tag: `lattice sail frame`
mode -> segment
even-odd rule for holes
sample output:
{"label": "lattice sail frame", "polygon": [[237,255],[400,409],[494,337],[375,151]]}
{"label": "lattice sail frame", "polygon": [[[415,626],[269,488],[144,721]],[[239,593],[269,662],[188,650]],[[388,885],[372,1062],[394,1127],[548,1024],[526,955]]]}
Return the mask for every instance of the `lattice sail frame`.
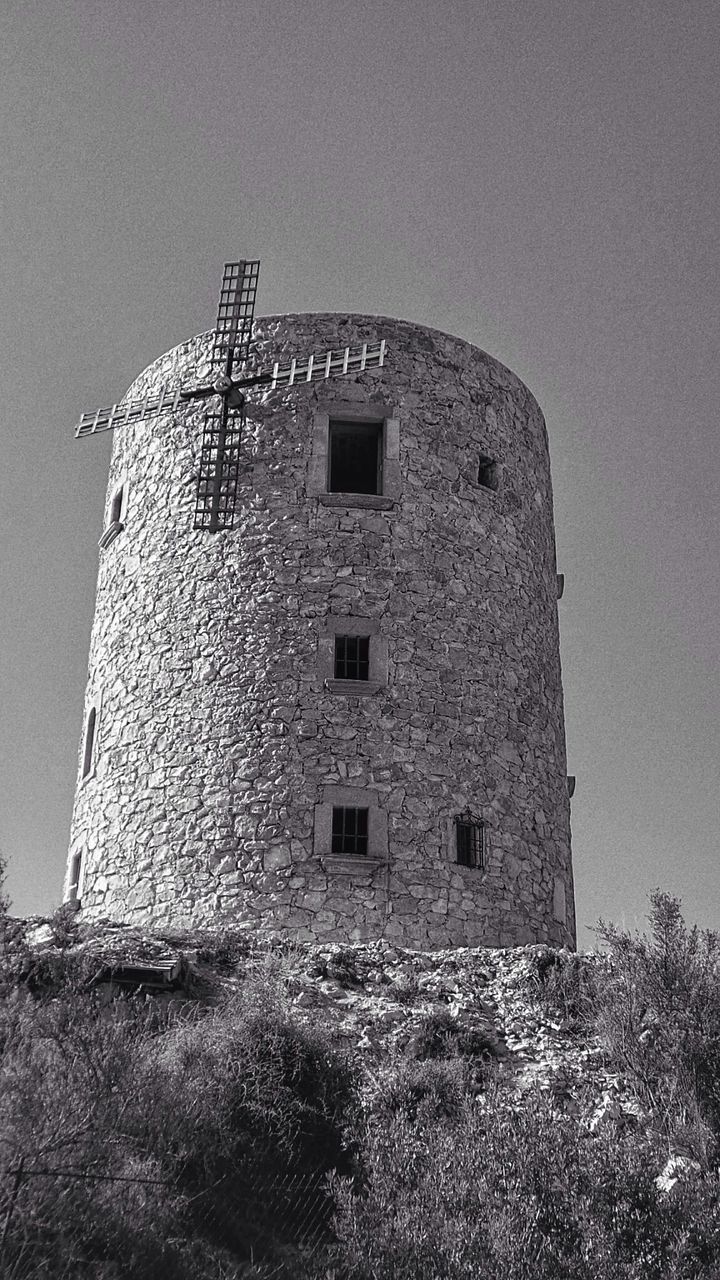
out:
{"label": "lattice sail frame", "polygon": [[216,368],[223,368],[227,374],[231,373],[233,364],[246,359],[252,333],[252,328],[260,265],[259,260],[226,263],[221,286],[215,333],[211,355],[211,363]]}
{"label": "lattice sail frame", "polygon": [[244,412],[228,413],[225,403],[219,413],[207,413],[204,424],[194,522],[194,528],[216,530],[231,527],[234,517],[241,460],[241,444],[245,421]]}
{"label": "lattice sail frame", "polygon": [[[231,406],[230,389],[225,388],[219,413],[212,411],[205,415],[196,496],[194,528],[214,531],[231,527],[234,517],[238,486],[240,444],[245,421],[243,396],[234,391],[236,403]],[[226,380],[230,380],[235,362],[246,360],[251,337],[260,261],[239,261],[225,264],[221,287],[211,359],[211,364],[217,371],[221,369]],[[217,390],[221,391],[221,383],[216,383]]]}
{"label": "lattice sail frame", "polygon": [[[365,343],[355,348],[336,349],[302,358],[294,358],[285,364],[276,363],[249,376],[233,380],[233,386],[238,388],[258,386],[273,390],[306,382],[314,382],[383,366],[387,353],[385,339],[376,344]],[[76,438],[99,433],[126,425],[134,425],[149,418],[176,411],[180,404],[196,399],[206,399],[218,393],[212,385],[191,390],[171,388],[164,385],[156,393],[138,401],[122,401],[106,408],[82,414],[75,431]]]}
{"label": "lattice sail frame", "polygon": [[260,264],[258,260],[243,260],[225,265],[209,364],[216,375],[213,383],[186,389],[161,387],[159,391],[140,401],[122,401],[93,413],[83,413],[75,432],[76,438],[95,434],[124,425],[137,425],[147,419],[176,411],[181,403],[221,396],[221,408],[206,413],[203,429],[194,523],[194,528],[215,530],[232,527],[240,469],[240,446],[245,421],[243,388],[266,386],[271,390],[304,382],[315,382],[384,365],[385,341],[299,358],[239,377],[232,377],[234,365],[246,365],[250,346]]}

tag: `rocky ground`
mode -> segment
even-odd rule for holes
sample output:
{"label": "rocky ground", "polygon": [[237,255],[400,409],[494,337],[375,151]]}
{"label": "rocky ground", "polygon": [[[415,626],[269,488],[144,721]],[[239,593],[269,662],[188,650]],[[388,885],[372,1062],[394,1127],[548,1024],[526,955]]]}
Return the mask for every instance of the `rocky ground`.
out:
{"label": "rocky ground", "polygon": [[[560,1107],[579,1115],[593,1128],[608,1121],[621,1124],[643,1122],[643,1113],[628,1083],[609,1068],[601,1040],[568,1002],[549,995],[548,975],[571,971],[576,984],[604,962],[601,953],[576,954],[542,945],[511,948],[459,948],[430,952],[409,950],[381,941],[348,945],[297,943],[268,932],[264,935],[236,928],[193,933],[153,935],[109,922],[82,927],[67,916],[61,924],[36,920],[17,923],[14,946],[18,960],[20,982],[34,983],[33,974],[51,972],[65,959],[82,960],[88,983],[95,983],[110,997],[123,989],[143,989],[166,1001],[213,1003],[230,995],[251,977],[264,979],[281,991],[297,1018],[324,1022],[362,1062],[371,1081],[378,1066],[400,1055],[421,1056],[416,1047],[431,1025],[469,1044],[468,1061],[484,1064],[491,1060],[505,1082],[519,1095],[535,1087],[552,1093]],[[157,986],[142,983],[141,967],[157,970]],[[565,995],[569,984],[559,983]]]}

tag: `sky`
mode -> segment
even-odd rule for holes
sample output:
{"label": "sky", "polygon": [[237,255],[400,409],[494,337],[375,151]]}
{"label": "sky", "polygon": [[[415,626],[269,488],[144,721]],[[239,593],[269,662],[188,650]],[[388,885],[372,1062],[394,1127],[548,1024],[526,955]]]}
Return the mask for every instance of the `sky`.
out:
{"label": "sky", "polygon": [[649,894],[657,887],[681,897],[687,921],[720,930],[719,530],[717,480],[720,472],[717,247],[720,6],[713,0],[329,0],[4,0],[0,55],[0,460],[0,846],[15,914],[46,914],[60,902],[75,780],[110,439],[74,440],[79,413],[118,400],[140,371],[165,350],[213,325],[223,262],[245,257],[262,259],[257,312],[352,311],[400,317],[459,335],[499,358],[525,381],[543,408],[550,436],[559,567],[567,579],[560,615],[569,772],[577,776],[572,817],[579,945],[592,947],[599,917],[631,929],[644,926]]}

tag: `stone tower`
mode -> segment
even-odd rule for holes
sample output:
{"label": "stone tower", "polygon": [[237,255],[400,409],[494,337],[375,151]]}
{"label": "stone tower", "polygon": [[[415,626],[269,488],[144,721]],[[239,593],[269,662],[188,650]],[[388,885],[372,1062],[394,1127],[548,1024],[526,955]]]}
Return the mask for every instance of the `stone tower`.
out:
{"label": "stone tower", "polygon": [[[345,378],[257,393],[250,403],[235,527],[215,533],[192,528],[202,419],[198,404],[115,431],[66,888],[86,917],[168,924],[229,920],[265,923],[298,937],[340,940],[380,937],[417,947],[533,942],[574,945],[575,925],[557,609],[558,593],[548,447],[543,415],[523,383],[500,363],[465,341],[407,322],[363,315],[295,314],[257,320],[254,340],[260,361],[386,339],[386,366]],[[163,384],[188,385],[207,365],[211,335],[203,335],[163,355],[140,376],[128,395],[138,399]]]}

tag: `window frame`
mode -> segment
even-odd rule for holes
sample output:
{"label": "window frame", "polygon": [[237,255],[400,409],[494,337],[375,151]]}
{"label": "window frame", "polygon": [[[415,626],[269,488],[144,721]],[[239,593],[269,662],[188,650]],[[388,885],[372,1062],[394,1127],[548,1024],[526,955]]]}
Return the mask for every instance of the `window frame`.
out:
{"label": "window frame", "polygon": [[[127,516],[128,496],[128,482],[126,477],[121,477],[110,493],[107,515],[107,522],[98,544],[101,549],[107,548],[119,535],[125,529]],[[119,496],[119,505],[117,501]]]}
{"label": "window frame", "polygon": [[[494,456],[483,453],[478,454],[478,470],[476,483],[478,487],[488,491],[498,493],[500,486],[500,465],[498,461]],[[482,479],[483,472],[487,478]]]}
{"label": "window frame", "polygon": [[[328,459],[327,490],[328,494],[348,494],[354,496],[382,496],[383,491],[384,433],[384,420],[351,418],[329,415],[328,430]],[[333,477],[334,428],[351,430],[346,434],[351,434],[353,428],[359,429],[358,436],[366,435],[373,445],[374,460],[368,451],[368,470],[374,470],[375,480],[375,488],[371,490],[359,490],[335,488],[332,483]]]}
{"label": "window frame", "polygon": [[67,874],[64,901],[70,905],[77,907],[81,904],[84,869],[84,859],[82,850],[75,850],[70,853],[67,865]]}
{"label": "window frame", "polygon": [[[401,494],[399,451],[399,419],[396,407],[383,401],[371,400],[363,402],[337,400],[320,403],[313,415],[312,451],[308,467],[306,490],[308,496],[317,498],[321,505],[346,508],[391,509]],[[375,425],[380,426],[379,492],[356,494],[330,490],[330,421]]]}
{"label": "window frame", "polygon": [[370,679],[370,636],[362,634],[355,635],[339,632],[334,635],[334,678],[338,680],[361,681],[365,683]]}
{"label": "window frame", "polygon": [[[369,806],[332,805],[331,851],[333,855],[363,857],[367,857],[369,852]],[[337,848],[337,844],[354,846]]]}
{"label": "window frame", "polygon": [[[96,776],[102,703],[101,693],[93,696],[87,705],[83,723],[83,728],[79,766],[80,776],[78,785],[83,786]],[[92,741],[88,742],[91,721],[91,717],[94,717],[92,725]]]}
{"label": "window frame", "polygon": [[[486,871],[488,862],[487,826],[482,818],[475,814],[471,810],[467,809],[460,814],[456,814],[452,820],[453,838],[453,844],[456,866],[473,871]],[[468,833],[468,849],[463,851],[467,856],[467,860],[461,858],[460,837],[462,832]]]}
{"label": "window frame", "polygon": [[[323,785],[321,802],[314,806],[314,853],[326,870],[334,870],[340,873],[371,875],[388,861],[388,820],[386,811],[380,807],[378,793],[370,788],[346,786],[332,783]],[[334,853],[332,847],[333,810],[338,808],[367,809],[368,837],[367,854]]]}
{"label": "window frame", "polygon": [[[388,686],[388,642],[386,637],[380,633],[380,619],[354,615],[338,615],[327,615],[318,640],[318,673],[326,690],[332,693],[350,696],[369,696]],[[348,679],[335,677],[335,638],[340,635],[350,637],[365,637],[369,639],[368,654],[368,679]]]}

